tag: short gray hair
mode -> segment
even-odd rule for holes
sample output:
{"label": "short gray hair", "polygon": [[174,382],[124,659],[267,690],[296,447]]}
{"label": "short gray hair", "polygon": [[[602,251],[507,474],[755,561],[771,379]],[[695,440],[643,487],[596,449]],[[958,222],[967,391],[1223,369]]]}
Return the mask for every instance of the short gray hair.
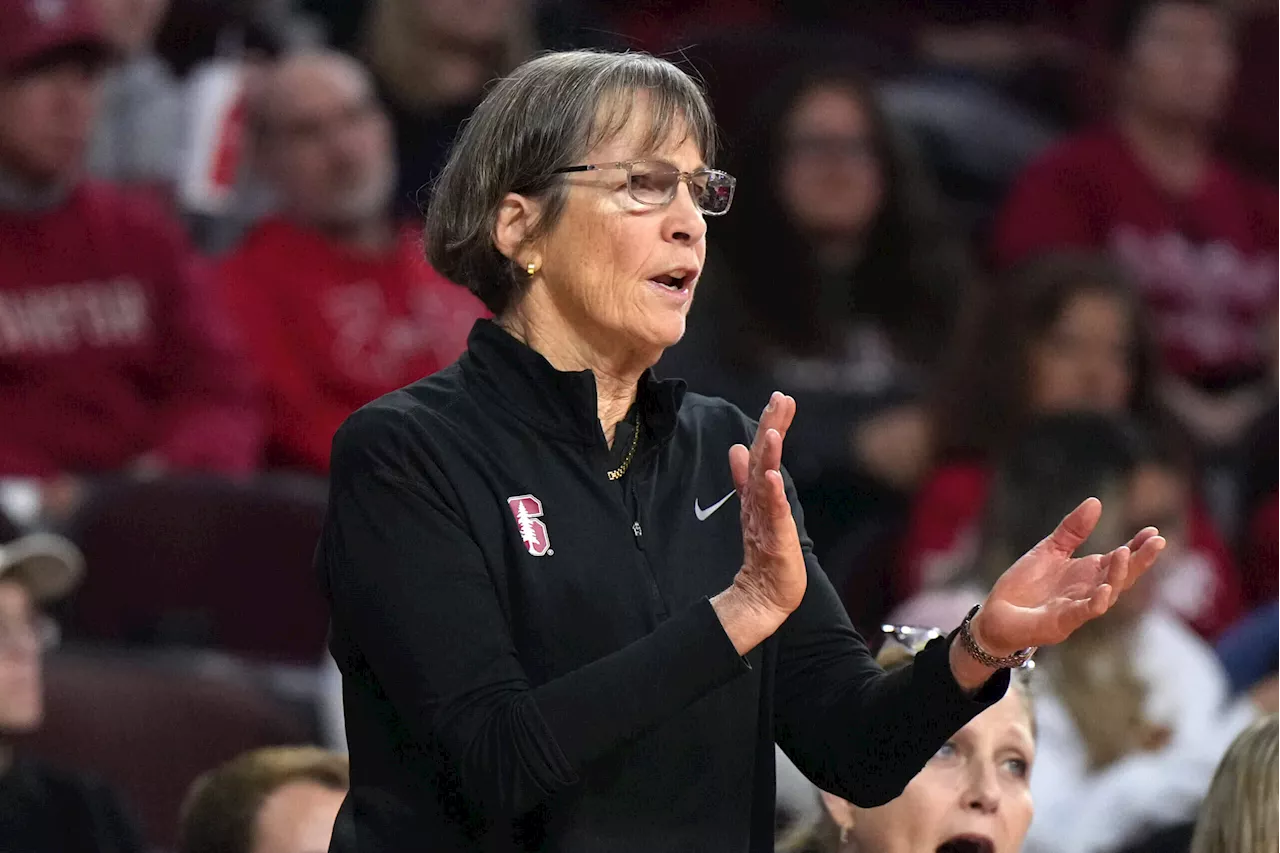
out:
{"label": "short gray hair", "polygon": [[717,140],[711,109],[699,84],[671,62],[640,52],[569,51],[545,54],[518,67],[511,75],[499,81],[476,109],[455,143],[447,163],[435,184],[428,207],[425,240],[429,260],[441,274],[473,291],[495,315],[501,315],[515,302],[528,280],[516,263],[500,254],[492,239],[501,200],[510,192],[540,199],[545,207],[531,240],[553,228],[564,208],[565,184],[554,170],[574,165],[591,150],[614,137],[629,121],[637,92],[645,92],[650,115],[644,150],[653,151],[681,130],[697,144],[708,163],[714,157]]}

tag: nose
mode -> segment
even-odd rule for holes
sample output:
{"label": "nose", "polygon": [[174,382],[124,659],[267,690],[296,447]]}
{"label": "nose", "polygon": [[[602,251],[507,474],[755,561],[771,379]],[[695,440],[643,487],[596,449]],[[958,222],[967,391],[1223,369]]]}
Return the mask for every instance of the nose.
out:
{"label": "nose", "polygon": [[986,762],[974,762],[969,769],[969,777],[963,795],[963,803],[966,810],[978,811],[983,814],[993,814],[998,811],[1002,795],[995,767]]}
{"label": "nose", "polygon": [[691,188],[688,181],[681,181],[677,187],[675,196],[666,208],[663,226],[663,236],[667,241],[689,245],[695,245],[706,236],[706,224],[704,216],[694,201]]}

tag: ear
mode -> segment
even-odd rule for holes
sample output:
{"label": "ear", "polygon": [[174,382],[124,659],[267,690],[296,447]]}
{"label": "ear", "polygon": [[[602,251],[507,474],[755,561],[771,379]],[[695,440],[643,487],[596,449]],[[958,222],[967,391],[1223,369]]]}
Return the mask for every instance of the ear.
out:
{"label": "ear", "polygon": [[494,244],[501,253],[520,267],[537,258],[525,258],[523,253],[528,251],[530,237],[536,224],[540,211],[538,204],[527,197],[514,193],[508,193],[500,203],[495,222],[493,236]]}
{"label": "ear", "polygon": [[822,802],[837,825],[842,829],[853,826],[855,822],[856,807],[847,801],[835,795],[821,790]]}

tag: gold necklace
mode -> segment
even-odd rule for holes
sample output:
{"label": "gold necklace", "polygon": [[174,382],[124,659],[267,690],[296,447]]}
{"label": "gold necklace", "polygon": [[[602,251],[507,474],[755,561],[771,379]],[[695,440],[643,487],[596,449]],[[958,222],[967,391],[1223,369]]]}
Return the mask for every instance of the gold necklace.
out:
{"label": "gold necklace", "polygon": [[639,426],[638,416],[636,422],[633,432],[633,438],[629,449],[624,459],[619,467],[615,469],[607,471],[607,478],[611,481],[615,481],[621,478],[626,472],[632,460],[638,444]]}

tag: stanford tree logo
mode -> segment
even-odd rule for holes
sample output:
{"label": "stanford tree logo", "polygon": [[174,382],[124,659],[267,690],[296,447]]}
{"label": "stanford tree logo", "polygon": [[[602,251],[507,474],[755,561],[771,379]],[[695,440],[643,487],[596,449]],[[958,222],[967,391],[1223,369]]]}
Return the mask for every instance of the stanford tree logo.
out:
{"label": "stanford tree logo", "polygon": [[522,542],[532,556],[544,556],[550,552],[549,536],[546,525],[541,519],[543,512],[543,505],[540,499],[530,494],[508,497],[507,501],[517,523]]}

